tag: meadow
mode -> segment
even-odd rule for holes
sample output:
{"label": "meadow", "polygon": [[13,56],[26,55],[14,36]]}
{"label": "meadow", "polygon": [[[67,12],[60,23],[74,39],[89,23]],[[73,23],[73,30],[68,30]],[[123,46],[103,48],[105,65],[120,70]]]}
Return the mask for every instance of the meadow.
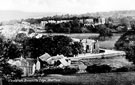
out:
{"label": "meadow", "polygon": [[[118,72],[116,73],[104,73],[88,74],[89,73],[82,74],[66,75],[62,76],[64,75],[52,74],[45,77],[27,78],[21,79],[20,82],[12,82],[6,83],[6,82],[2,85],[34,85],[32,84],[37,85],[135,85],[135,72]],[[18,79],[17,81],[19,81]],[[24,81],[21,81],[22,80]]]}

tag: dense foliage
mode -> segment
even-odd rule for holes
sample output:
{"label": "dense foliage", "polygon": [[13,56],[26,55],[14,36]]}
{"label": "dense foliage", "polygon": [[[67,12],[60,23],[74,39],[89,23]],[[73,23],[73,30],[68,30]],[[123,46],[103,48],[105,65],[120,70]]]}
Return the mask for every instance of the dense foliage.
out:
{"label": "dense foliage", "polygon": [[0,51],[1,49],[0,53],[0,57],[9,58],[11,59],[16,58],[20,56],[20,52],[16,44],[15,44],[10,40],[4,40],[0,38]]}
{"label": "dense foliage", "polygon": [[64,75],[69,74],[73,74],[77,72],[78,70],[79,72],[79,68],[74,66],[75,67],[69,67],[69,66],[61,68],[60,67],[56,67],[52,66],[53,67],[45,68],[42,69],[38,72],[41,74],[47,75],[48,74],[63,74]]}
{"label": "dense foliage", "polygon": [[[60,35],[56,36],[45,36],[38,38],[32,37],[34,38],[28,38],[28,37],[24,39],[25,35],[22,39],[20,37],[19,41],[17,38],[16,42],[19,43],[20,43],[18,47],[18,49],[19,47],[23,56],[28,57],[36,58],[44,54],[44,53],[48,53],[53,56],[56,56],[58,54],[63,54],[63,55],[68,57],[71,56],[76,55],[83,52],[82,48],[83,50],[83,48],[81,43],[77,42],[73,42],[71,38],[66,36]],[[24,40],[23,42],[21,41]]]}
{"label": "dense foliage", "polygon": [[91,65],[93,66],[88,66],[86,69],[87,72],[92,73],[104,73],[109,72],[113,69],[108,65]]}
{"label": "dense foliage", "polygon": [[126,52],[126,58],[129,59],[129,60],[134,62],[135,64],[135,30],[131,30],[121,36],[119,40],[116,42],[115,47],[117,50],[121,50]]}
{"label": "dense foliage", "polygon": [[83,24],[77,19],[74,20],[69,22],[64,22],[66,23],[62,22],[64,23],[47,23],[45,27],[46,31],[49,32],[50,32],[50,30],[54,33],[81,33],[84,31],[82,30]]}
{"label": "dense foliage", "polygon": [[[45,26],[46,27],[44,27],[47,32],[50,33],[50,32],[53,33],[99,33],[100,29],[101,28],[96,29],[98,28],[96,27],[101,27],[99,26],[103,24],[95,25],[94,23],[98,23],[98,19],[99,17],[81,16],[77,16],[68,15],[64,15],[60,16],[55,16],[49,17],[45,17],[38,19],[34,19],[32,18],[24,20],[32,24],[40,24],[42,20],[43,21],[47,21],[48,22]],[[103,29],[106,30],[110,30],[111,32],[115,32],[119,33],[122,32],[126,32],[131,25],[131,21],[134,22],[134,20],[130,17],[123,17],[119,18],[109,17],[105,19],[105,24],[103,25],[105,25],[107,29]],[[89,19],[89,18],[93,19],[94,24],[93,22],[93,25],[91,22],[91,26],[89,23],[87,26],[87,20],[84,19]],[[61,20],[64,20],[68,22],[59,23],[57,22]],[[54,20],[56,22],[54,23],[50,23],[48,21],[50,20]],[[102,31],[102,28],[101,29]]]}
{"label": "dense foliage", "polygon": [[133,65],[120,67],[118,68],[111,67],[110,65],[103,64],[105,65],[99,65],[93,64],[95,65],[88,66],[86,69],[87,72],[92,73],[101,73],[114,72],[126,72],[135,71],[135,66]]}
{"label": "dense foliage", "polygon": [[111,37],[113,35],[110,29],[111,28],[107,28],[106,25],[98,25],[97,27],[99,35],[100,33],[99,37],[105,37],[103,38],[107,37]]}
{"label": "dense foliage", "polygon": [[22,69],[16,66],[12,66],[9,64],[5,62],[6,63],[1,64],[0,67],[2,67],[1,72],[2,70],[2,76],[7,79],[10,78],[14,79],[18,78],[22,78],[21,77],[23,73]]}
{"label": "dense foliage", "polygon": [[23,73],[21,69],[15,66],[11,66],[11,65],[7,63],[8,59],[11,58],[9,59],[15,58],[21,56],[18,54],[20,54],[18,49],[17,49],[16,45],[12,43],[12,42],[8,40],[9,41],[2,41],[4,40],[0,38],[0,51],[1,49],[0,54],[0,76],[4,77],[5,78],[9,77],[10,78],[21,78],[21,76]]}

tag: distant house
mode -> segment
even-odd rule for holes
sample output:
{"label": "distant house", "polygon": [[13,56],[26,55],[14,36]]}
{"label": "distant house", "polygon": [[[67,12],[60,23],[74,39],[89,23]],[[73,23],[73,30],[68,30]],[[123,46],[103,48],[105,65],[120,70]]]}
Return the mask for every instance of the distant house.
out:
{"label": "distant house", "polygon": [[41,25],[42,29],[45,29],[45,25],[49,22],[45,21],[41,21]]}
{"label": "distant house", "polygon": [[47,22],[52,23],[56,23],[56,21],[54,20],[50,20]]}
{"label": "distant house", "polygon": [[94,25],[96,25],[105,24],[106,23],[106,19],[104,18],[98,17],[100,18],[94,18],[93,21]]}
{"label": "distant house", "polygon": [[57,23],[65,23],[71,21],[69,20],[58,20]]}
{"label": "distant house", "polygon": [[93,20],[94,19],[85,19],[84,23],[86,23],[83,25],[92,25],[94,23]]}
{"label": "distant house", "polygon": [[28,25],[30,25],[30,23],[25,21],[22,21],[21,24]]}

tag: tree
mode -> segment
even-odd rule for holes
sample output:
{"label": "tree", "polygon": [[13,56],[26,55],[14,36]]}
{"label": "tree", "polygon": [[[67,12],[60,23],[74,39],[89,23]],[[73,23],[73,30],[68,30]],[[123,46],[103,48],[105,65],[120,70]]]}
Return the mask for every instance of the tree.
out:
{"label": "tree", "polygon": [[133,30],[135,30],[135,20],[131,20],[133,21],[130,21],[132,31]]}
{"label": "tree", "polygon": [[128,60],[133,62],[134,64],[135,62],[135,55],[134,57],[135,53],[135,31],[133,30],[131,30],[122,35],[119,39],[115,44],[115,48],[118,50],[121,50],[126,52],[126,57]]}
{"label": "tree", "polygon": [[16,45],[14,44],[13,43],[11,40],[8,40],[6,41],[1,38],[0,39],[0,51],[1,49],[0,54],[0,75],[3,77],[11,76],[9,77],[14,78],[21,78],[21,76],[23,73],[21,69],[17,67],[13,66],[11,66],[11,65],[7,63],[8,59],[11,59],[19,57],[20,55],[19,51]]}
{"label": "tree", "polygon": [[103,37],[105,38],[106,37],[111,37],[112,35],[112,34],[111,30],[104,25],[99,25],[99,30],[98,30],[100,35],[98,36]]}
{"label": "tree", "polygon": [[71,23],[71,33],[82,33],[82,30],[81,29],[82,25],[79,21],[78,19],[75,19],[69,23]]}
{"label": "tree", "polygon": [[130,20],[126,17],[124,17],[120,19],[120,21],[121,25],[125,26],[127,29],[130,25]]}
{"label": "tree", "polygon": [[73,45],[72,42],[73,42],[71,38],[66,36],[60,35],[56,35],[58,36],[52,36],[37,38],[39,39],[34,38],[30,38],[24,41],[23,48],[24,46],[23,50],[26,52],[24,52],[26,57],[29,57],[36,58],[44,54],[44,53],[48,53],[52,56],[56,56],[58,54],[64,54],[62,55],[69,57],[67,56],[71,56],[75,55],[79,53],[81,53],[82,49],[81,51],[82,47],[81,44],[77,42],[76,41]]}
{"label": "tree", "polygon": [[14,43],[10,40],[5,40],[7,41],[0,40],[0,51],[1,49],[0,54],[1,57],[13,59],[14,58],[20,57],[20,52],[16,44],[12,44]]}
{"label": "tree", "polygon": [[74,42],[74,44],[72,44],[73,54],[76,55],[81,54],[83,51],[83,46],[81,42]]}
{"label": "tree", "polygon": [[18,33],[16,36],[16,38],[14,40],[15,42],[22,43],[25,41],[26,38],[27,40],[28,36],[26,34],[22,33]]}

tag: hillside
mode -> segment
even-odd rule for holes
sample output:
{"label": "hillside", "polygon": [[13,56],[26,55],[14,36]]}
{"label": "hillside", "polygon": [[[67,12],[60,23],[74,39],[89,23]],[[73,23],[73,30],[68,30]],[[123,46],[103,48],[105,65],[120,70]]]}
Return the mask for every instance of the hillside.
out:
{"label": "hillside", "polygon": [[[34,18],[40,18],[48,16],[60,15],[65,16],[70,15],[68,16],[73,16],[72,14],[68,13],[67,14],[65,13],[49,12],[44,13],[46,12],[29,12],[17,11],[13,11],[5,10],[7,11],[0,10],[0,21],[5,21],[17,19],[21,19]],[[128,17],[126,16],[131,17],[135,17],[135,10],[125,10],[123,11],[117,11],[103,12],[89,13],[90,12],[83,14],[79,14],[73,15],[76,16],[92,16],[96,17],[99,16],[107,18],[108,17],[119,18],[124,17]]]}
{"label": "hillside", "polygon": [[91,13],[81,14],[84,16],[97,16],[106,17],[104,18],[109,17],[118,18],[130,16],[133,17],[135,17],[135,10],[126,10],[122,11],[115,11],[105,12],[101,12]]}
{"label": "hillside", "polygon": [[17,20],[20,19],[33,18],[39,18],[49,16],[53,16],[57,14],[62,14],[60,13],[50,12],[46,13],[42,12],[30,12],[16,11],[7,11],[9,10],[5,11],[1,11],[0,9],[0,21],[7,21],[17,19]]}

